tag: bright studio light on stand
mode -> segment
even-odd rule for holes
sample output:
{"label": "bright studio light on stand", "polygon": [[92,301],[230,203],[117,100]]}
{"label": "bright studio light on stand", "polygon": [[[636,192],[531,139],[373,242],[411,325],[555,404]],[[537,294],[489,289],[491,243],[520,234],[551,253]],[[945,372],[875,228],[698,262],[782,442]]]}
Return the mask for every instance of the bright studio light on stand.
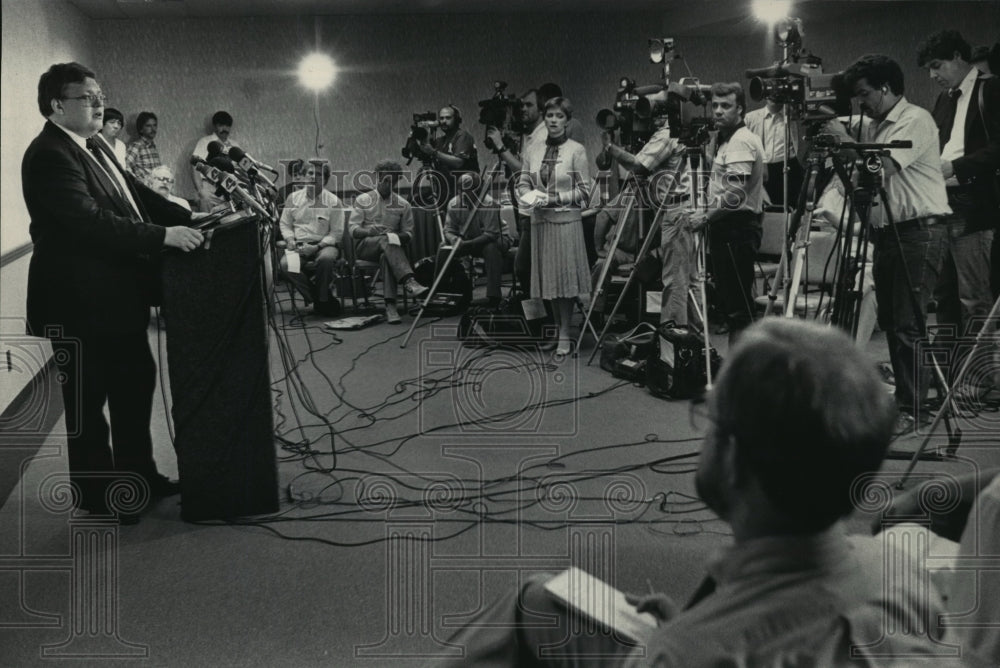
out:
{"label": "bright studio light on stand", "polygon": [[332,84],[337,74],[337,68],[335,62],[327,55],[320,53],[314,53],[303,58],[298,69],[298,77],[301,84],[308,89],[319,92],[324,90]]}
{"label": "bright studio light on stand", "polygon": [[754,0],[752,6],[753,13],[758,19],[771,25],[776,23],[783,18],[789,15],[793,3],[789,0]]}

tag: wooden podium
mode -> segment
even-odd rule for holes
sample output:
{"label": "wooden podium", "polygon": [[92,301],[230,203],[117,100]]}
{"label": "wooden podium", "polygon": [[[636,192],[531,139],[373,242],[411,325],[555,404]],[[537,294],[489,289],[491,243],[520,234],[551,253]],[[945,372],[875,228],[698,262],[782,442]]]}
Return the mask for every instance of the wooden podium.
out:
{"label": "wooden podium", "polygon": [[182,518],[187,521],[231,518],[276,512],[279,506],[275,445],[274,441],[261,246],[256,216],[236,213],[215,228],[206,247],[187,253],[168,251],[162,258],[162,292],[167,334],[167,355],[181,492]]}

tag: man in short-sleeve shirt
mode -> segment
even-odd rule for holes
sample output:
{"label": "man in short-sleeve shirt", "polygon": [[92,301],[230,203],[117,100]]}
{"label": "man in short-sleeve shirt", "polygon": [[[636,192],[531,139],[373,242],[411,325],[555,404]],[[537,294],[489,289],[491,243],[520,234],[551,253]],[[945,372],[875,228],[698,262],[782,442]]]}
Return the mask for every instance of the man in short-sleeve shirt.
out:
{"label": "man in short-sleeve shirt", "polygon": [[730,344],[752,322],[754,313],[752,289],[754,280],[754,262],[762,236],[761,220],[763,196],[763,148],[759,138],[747,129],[743,121],[745,94],[740,84],[720,84],[712,87],[712,108],[718,130],[709,184],[707,216],[696,218],[696,224],[702,220],[709,224],[709,246],[716,291],[730,334]]}

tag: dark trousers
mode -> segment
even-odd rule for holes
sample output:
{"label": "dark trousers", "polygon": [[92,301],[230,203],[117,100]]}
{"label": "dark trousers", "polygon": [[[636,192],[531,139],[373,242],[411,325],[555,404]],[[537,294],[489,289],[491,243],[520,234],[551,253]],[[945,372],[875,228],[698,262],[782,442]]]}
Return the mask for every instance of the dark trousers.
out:
{"label": "dark trousers", "polygon": [[303,260],[301,264],[310,266],[302,266],[300,273],[288,273],[287,268],[287,259],[283,254],[279,261],[280,269],[286,277],[298,290],[307,302],[314,299],[320,303],[329,302],[332,297],[330,287],[335,275],[340,253],[337,247],[328,246],[319,250],[317,254],[308,260]]}
{"label": "dark trousers", "polygon": [[384,292],[384,298],[388,301],[395,301],[398,290],[398,283],[405,282],[414,274],[404,247],[390,244],[387,236],[383,235],[362,238],[356,242],[355,251],[356,257],[363,260],[382,263]]}
{"label": "dark trousers", "polygon": [[[766,163],[767,177],[764,187],[772,204],[779,205],[784,204],[784,193],[783,176],[784,162]],[[797,159],[789,159],[788,165],[789,169],[788,178],[788,201],[793,208],[797,203],[799,194],[804,177],[804,171]]]}
{"label": "dark trousers", "polygon": [[945,229],[939,218],[938,224],[928,224],[928,218],[899,222],[895,227],[899,234],[898,241],[892,227],[873,231],[874,249],[873,274],[878,305],[878,322],[886,335],[895,381],[895,397],[899,410],[915,414],[927,393],[931,370],[920,360],[919,347],[926,337],[927,302],[935,287],[941,267],[943,240]]}
{"label": "dark trousers", "polygon": [[[934,294],[937,305],[937,324],[953,325],[957,336],[974,336],[991,308],[993,300],[990,285],[990,260],[994,233],[992,229],[968,232],[965,214],[972,206],[972,195],[964,193],[954,193],[949,188],[949,205],[954,213],[947,221],[943,237],[942,264]],[[974,328],[969,328],[977,319],[981,322]]]}
{"label": "dark trousers", "polygon": [[[148,479],[156,473],[150,430],[150,423],[156,378],[156,367],[149,345],[146,331],[133,334],[105,337],[90,337],[70,342],[52,341],[55,356],[67,356],[66,379],[61,385],[64,404],[70,477],[80,493],[79,505],[92,509],[104,509],[109,485],[122,473],[133,473]],[[110,415],[110,429],[104,414],[105,402]]]}
{"label": "dark trousers", "polygon": [[758,215],[750,212],[737,212],[709,224],[709,249],[717,299],[731,333],[731,338],[753,322],[755,310],[753,298],[754,264],[760,245],[762,234]]}
{"label": "dark trousers", "polygon": [[[500,242],[485,239],[481,241],[463,242],[456,253],[455,258],[451,261],[456,262],[459,258],[467,256],[480,257],[484,258],[487,281],[486,296],[492,298],[500,298],[502,294],[501,286],[506,245],[501,238]],[[437,267],[442,267],[450,252],[450,248],[444,247],[438,250]]]}

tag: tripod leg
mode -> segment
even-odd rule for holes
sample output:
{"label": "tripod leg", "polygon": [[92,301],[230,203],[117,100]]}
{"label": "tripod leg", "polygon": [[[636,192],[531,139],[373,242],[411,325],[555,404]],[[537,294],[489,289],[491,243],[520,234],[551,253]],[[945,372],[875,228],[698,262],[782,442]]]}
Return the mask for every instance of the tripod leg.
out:
{"label": "tripod leg", "polygon": [[630,273],[615,305],[607,319],[589,359],[587,365],[591,364],[598,351],[607,333],[614,318],[622,304],[629,288],[635,278],[638,266],[648,252],[651,245],[656,236],[655,232],[659,229],[659,223],[665,209],[658,210],[651,226],[647,233],[642,246],[636,256],[635,263]]}
{"label": "tripod leg", "polygon": [[484,179],[469,213],[460,231],[458,240],[453,246],[443,266],[438,268],[437,275],[431,287],[425,294],[419,310],[400,346],[402,349],[406,347],[427,306],[431,301],[453,260],[456,256],[469,225],[485,200],[485,196],[489,191],[494,179],[499,172],[502,161],[498,161],[490,172],[488,178]]}
{"label": "tripod leg", "polygon": [[617,249],[626,224],[634,208],[636,199],[634,182],[629,181],[629,186],[632,190],[622,197],[626,199],[626,205],[620,214],[611,246],[605,258],[594,295],[591,300],[585,316],[584,324],[581,328],[580,336],[576,343],[576,350],[580,350],[583,338],[588,328],[594,330],[591,320],[594,309],[599,299],[603,294],[612,259]]}
{"label": "tripod leg", "polygon": [[[903,476],[897,485],[900,489],[905,485],[917,463],[927,446],[937,426],[945,417],[946,407],[952,407],[952,396],[956,388],[960,387],[970,367],[976,352],[982,344],[986,335],[990,330],[1000,311],[1000,297],[994,303],[982,328],[977,335],[976,340],[959,370],[945,400],[942,404],[942,408],[931,424],[919,447],[913,456]],[[957,448],[949,446],[947,454],[954,455]]]}

